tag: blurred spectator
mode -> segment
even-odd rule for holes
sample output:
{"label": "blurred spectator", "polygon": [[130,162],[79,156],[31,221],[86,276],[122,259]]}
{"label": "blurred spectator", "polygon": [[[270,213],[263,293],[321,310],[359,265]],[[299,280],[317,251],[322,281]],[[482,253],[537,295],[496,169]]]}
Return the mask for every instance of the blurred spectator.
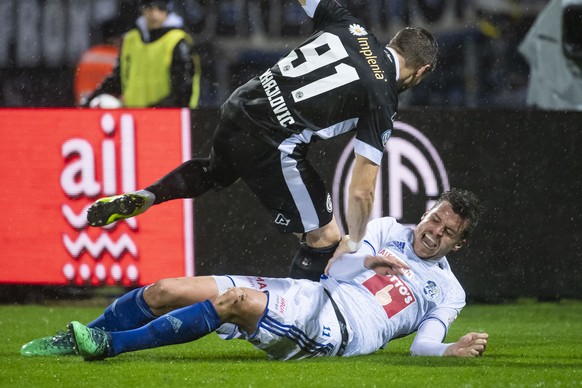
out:
{"label": "blurred spectator", "polygon": [[526,97],[528,69],[526,61],[518,54],[518,46],[533,23],[537,15],[544,5],[545,0],[523,0],[519,1],[509,0],[480,0],[475,3],[477,13],[479,30],[481,34],[481,38],[475,41],[474,51],[478,59],[474,81],[476,92],[473,107],[485,105],[491,107],[508,108],[524,107]]}
{"label": "blurred spectator", "polygon": [[122,35],[124,31],[119,20],[111,20],[101,24],[101,38],[103,43],[97,44],[89,48],[82,56],[76,68],[74,88],[75,92],[75,105],[81,105],[86,102],[88,98],[103,81],[114,69],[119,53],[119,49]]}
{"label": "blurred spectator", "polygon": [[183,19],[171,10],[169,0],[141,0],[141,16],[137,19],[135,27],[126,33],[121,44],[120,54],[117,63],[112,72],[82,105],[100,107],[102,98],[111,101],[111,96],[119,97],[124,107],[197,107],[200,94],[200,58],[194,51],[193,39],[184,29]]}
{"label": "blurred spectator", "polygon": [[544,109],[567,110],[575,110],[582,111],[582,0],[552,0],[540,14],[518,49],[530,64],[530,76],[528,88],[527,105]]}
{"label": "blurred spectator", "polygon": [[184,19],[185,24],[188,28],[189,31],[196,35],[203,33],[206,25],[211,18],[216,15],[211,15],[207,8],[211,7],[207,4],[208,0],[173,0],[173,10]]}

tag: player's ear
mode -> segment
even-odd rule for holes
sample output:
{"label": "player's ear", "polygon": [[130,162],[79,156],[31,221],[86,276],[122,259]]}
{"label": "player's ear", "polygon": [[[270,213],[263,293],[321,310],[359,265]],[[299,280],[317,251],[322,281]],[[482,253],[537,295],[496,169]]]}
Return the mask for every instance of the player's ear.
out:
{"label": "player's ear", "polygon": [[466,240],[464,239],[458,242],[453,246],[452,251],[456,251],[458,250],[466,244]]}
{"label": "player's ear", "polygon": [[430,64],[426,64],[417,70],[415,74],[415,77],[421,79],[430,73],[431,69],[431,65]]}

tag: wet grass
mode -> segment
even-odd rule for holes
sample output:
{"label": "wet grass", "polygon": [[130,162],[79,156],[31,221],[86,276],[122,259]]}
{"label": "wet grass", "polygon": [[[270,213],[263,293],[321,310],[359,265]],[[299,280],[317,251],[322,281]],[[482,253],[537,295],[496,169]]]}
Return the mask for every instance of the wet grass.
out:
{"label": "wet grass", "polygon": [[26,358],[19,355],[19,347],[33,338],[52,334],[74,319],[87,323],[102,312],[102,307],[25,305],[20,306],[8,305],[0,306],[0,387],[157,387],[192,386],[248,387],[372,387],[379,386],[420,387],[563,387],[582,386],[582,301],[563,301],[559,303],[536,303],[524,301],[517,303],[494,305],[471,305],[466,307],[451,329],[446,341],[454,341],[467,331],[487,331],[490,335],[490,342],[485,356],[478,359],[464,359],[425,357],[411,357],[408,352],[412,337],[403,338],[392,342],[383,350],[371,355],[351,358],[333,358],[288,362],[271,361],[245,341],[223,341],[213,334],[193,343],[137,352],[98,362],[85,362],[79,357],[51,357]]}

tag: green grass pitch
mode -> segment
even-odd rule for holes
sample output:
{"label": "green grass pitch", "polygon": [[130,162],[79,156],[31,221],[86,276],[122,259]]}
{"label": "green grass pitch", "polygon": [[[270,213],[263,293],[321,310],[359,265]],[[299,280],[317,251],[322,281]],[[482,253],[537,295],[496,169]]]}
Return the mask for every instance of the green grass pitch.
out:
{"label": "green grass pitch", "polygon": [[26,305],[18,306],[8,305],[0,306],[0,387],[187,387],[207,386],[220,387],[499,387],[567,387],[582,386],[582,301],[563,301],[559,303],[539,303],[526,300],[510,304],[488,305],[470,305],[465,308],[449,332],[447,341],[452,341],[468,331],[486,331],[491,335],[485,356],[477,359],[463,359],[428,357],[411,357],[408,352],[412,336],[393,341],[386,348],[372,355],[348,358],[326,358],[289,362],[269,361],[264,354],[243,340],[221,341],[214,333],[194,343],[136,352],[97,362],[85,362],[79,357],[48,357],[26,358],[19,355],[21,345],[37,337],[49,335],[65,327],[70,320],[88,322],[103,311],[101,307]]}

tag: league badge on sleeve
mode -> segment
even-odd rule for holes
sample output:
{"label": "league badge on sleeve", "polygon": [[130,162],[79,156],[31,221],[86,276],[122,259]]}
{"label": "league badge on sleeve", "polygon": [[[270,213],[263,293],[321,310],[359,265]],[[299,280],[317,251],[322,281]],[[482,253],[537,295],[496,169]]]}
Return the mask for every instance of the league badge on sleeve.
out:
{"label": "league badge on sleeve", "polygon": [[382,143],[383,147],[385,147],[392,133],[392,129],[391,131],[390,129],[382,133],[381,138]]}

